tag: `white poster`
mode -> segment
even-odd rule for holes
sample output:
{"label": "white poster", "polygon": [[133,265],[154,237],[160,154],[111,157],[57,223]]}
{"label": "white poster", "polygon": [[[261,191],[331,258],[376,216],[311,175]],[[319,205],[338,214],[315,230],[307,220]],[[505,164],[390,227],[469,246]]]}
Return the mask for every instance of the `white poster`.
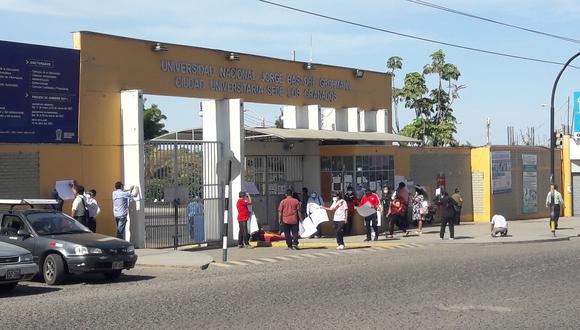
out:
{"label": "white poster", "polygon": [[355,207],[355,209],[362,217],[366,217],[376,212],[376,210],[370,206],[370,205],[368,202],[359,207]]}
{"label": "white poster", "polygon": [[511,164],[511,155],[509,151],[498,151],[491,153],[492,189],[493,194],[511,192],[512,188],[512,180],[511,175],[512,171]]}
{"label": "white poster", "polygon": [[317,230],[318,225],[329,220],[327,212],[321,208],[313,210],[311,214],[302,221],[300,228],[299,235],[304,238],[304,237],[308,237],[314,234]]}
{"label": "white poster", "polygon": [[59,181],[56,181],[55,186],[55,188],[60,198],[64,200],[70,200],[74,199],[74,196],[71,189],[73,184],[73,180],[63,180]]}
{"label": "white poster", "polygon": [[522,154],[522,172],[523,178],[522,182],[523,188],[523,213],[533,213],[537,212],[538,208],[537,187],[538,186],[537,179],[537,154]]}
{"label": "white poster", "polygon": [[259,195],[259,191],[255,183],[253,182],[244,182],[244,187],[245,191],[249,193],[251,195]]}

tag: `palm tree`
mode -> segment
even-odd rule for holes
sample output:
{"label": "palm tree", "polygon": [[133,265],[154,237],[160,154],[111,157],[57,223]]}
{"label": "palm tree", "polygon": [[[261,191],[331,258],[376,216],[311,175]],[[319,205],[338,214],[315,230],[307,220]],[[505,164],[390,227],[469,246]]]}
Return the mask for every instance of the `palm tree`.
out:
{"label": "palm tree", "polygon": [[393,56],[388,59],[387,64],[388,71],[391,75],[392,83],[392,94],[394,106],[395,120],[396,134],[400,131],[399,125],[398,112],[398,104],[402,99],[402,93],[401,89],[394,87],[395,70],[399,70],[402,69],[402,58],[398,56]]}

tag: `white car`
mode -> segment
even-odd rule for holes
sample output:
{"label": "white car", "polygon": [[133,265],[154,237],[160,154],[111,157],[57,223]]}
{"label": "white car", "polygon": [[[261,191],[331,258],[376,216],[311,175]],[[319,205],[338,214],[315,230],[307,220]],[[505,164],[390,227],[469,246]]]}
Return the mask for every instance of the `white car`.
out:
{"label": "white car", "polygon": [[19,281],[23,281],[30,280],[34,275],[38,273],[39,269],[36,263],[34,262],[32,254],[28,250],[11,244],[0,242],[0,292],[7,292],[15,288]]}

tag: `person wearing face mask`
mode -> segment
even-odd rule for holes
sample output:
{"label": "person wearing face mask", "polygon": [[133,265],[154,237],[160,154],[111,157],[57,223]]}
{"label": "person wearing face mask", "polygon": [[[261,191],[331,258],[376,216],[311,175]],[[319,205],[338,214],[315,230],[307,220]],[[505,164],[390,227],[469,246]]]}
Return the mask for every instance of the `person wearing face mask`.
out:
{"label": "person wearing face mask", "polygon": [[358,199],[353,187],[349,186],[344,197],[344,199],[347,203],[348,211],[347,216],[347,220],[346,222],[344,231],[345,235],[350,236],[352,231],[353,220],[353,216],[355,211],[355,207],[358,203]]}
{"label": "person wearing face mask", "polygon": [[[387,186],[384,186],[380,202],[380,207],[382,214],[383,219],[383,223],[385,223],[387,227],[387,232],[388,232],[392,221],[391,212],[390,214],[393,192],[391,188]],[[387,233],[387,238],[389,238],[388,235]]]}
{"label": "person wearing face mask", "polygon": [[[374,240],[377,241],[379,233],[378,228],[378,224],[377,213],[373,212],[372,214],[364,218],[365,222],[366,230],[366,239],[363,241],[371,241],[371,226],[374,231],[375,235]],[[361,199],[359,206],[361,206],[368,202],[371,207],[376,210],[380,203],[379,199],[377,194],[373,193],[370,189],[366,188],[364,191],[364,195]]]}
{"label": "person wearing face mask", "polygon": [[[312,192],[309,199],[308,200],[306,209],[307,211],[308,216],[316,209],[323,207],[324,203],[322,198],[316,192]],[[310,238],[321,238],[322,236],[321,231],[320,229],[321,225],[320,223],[317,227],[317,231],[312,235],[311,234]]]}
{"label": "person wearing face mask", "polygon": [[344,239],[344,230],[345,226],[348,221],[348,206],[346,201],[342,197],[340,192],[333,192],[332,197],[333,201],[331,207],[322,207],[325,209],[334,212],[333,223],[336,231],[337,245],[338,243],[337,250],[345,250]]}

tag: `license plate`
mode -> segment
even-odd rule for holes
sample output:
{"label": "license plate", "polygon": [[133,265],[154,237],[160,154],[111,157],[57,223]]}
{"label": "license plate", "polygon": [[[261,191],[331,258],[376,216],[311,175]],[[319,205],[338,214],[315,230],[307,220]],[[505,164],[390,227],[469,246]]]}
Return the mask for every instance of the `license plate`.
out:
{"label": "license plate", "polygon": [[119,270],[119,269],[123,269],[124,265],[124,262],[122,261],[115,261],[113,262],[112,263],[112,269]]}
{"label": "license plate", "polygon": [[17,270],[7,270],[6,275],[6,279],[9,280],[16,279],[20,279],[21,275],[21,273],[19,269],[15,269]]}

